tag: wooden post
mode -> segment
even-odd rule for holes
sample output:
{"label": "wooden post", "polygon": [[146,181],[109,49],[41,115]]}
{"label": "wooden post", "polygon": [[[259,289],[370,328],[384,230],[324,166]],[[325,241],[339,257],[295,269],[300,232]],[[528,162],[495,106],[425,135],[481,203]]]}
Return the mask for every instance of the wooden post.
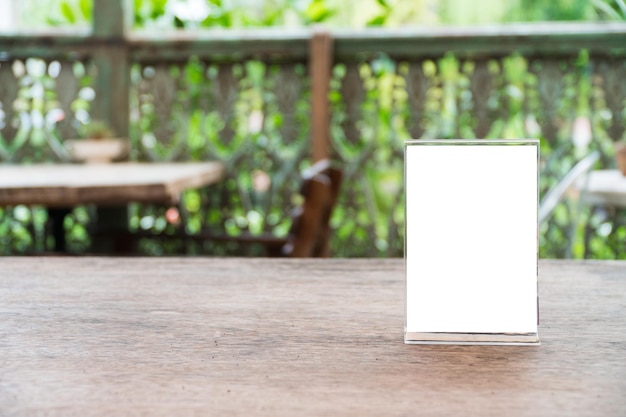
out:
{"label": "wooden post", "polygon": [[107,122],[119,137],[128,137],[129,129],[129,103],[130,69],[128,54],[125,42],[125,35],[133,15],[132,0],[95,0],[93,10],[93,36],[100,41],[98,46],[94,49],[93,60],[97,70],[95,85],[96,98],[92,111],[92,117]]}
{"label": "wooden post", "polygon": [[311,39],[310,46],[309,67],[311,83],[311,135],[312,157],[314,163],[322,159],[329,158],[330,148],[330,115],[328,95],[330,82],[332,71],[333,47],[333,41],[330,33],[323,31],[315,31]]}
{"label": "wooden post", "polygon": [[[118,137],[128,137],[129,133],[130,101],[129,97],[130,83],[130,66],[128,52],[125,39],[126,32],[131,26],[133,14],[132,0],[94,0],[93,15],[93,37],[100,41],[93,52],[93,61],[96,67],[96,77],[94,85],[96,95],[92,110],[92,118],[108,123]],[[128,227],[128,211],[126,205],[117,207],[96,207],[97,217],[95,228],[95,237],[92,243],[92,249],[97,253],[128,252],[128,247],[115,236],[124,236],[122,232],[126,232]]]}

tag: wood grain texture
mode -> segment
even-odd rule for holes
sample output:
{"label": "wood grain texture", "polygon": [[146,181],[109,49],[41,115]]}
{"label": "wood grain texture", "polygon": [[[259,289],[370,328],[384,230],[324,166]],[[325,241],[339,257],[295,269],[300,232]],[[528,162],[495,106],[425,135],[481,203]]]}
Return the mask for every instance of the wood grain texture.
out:
{"label": "wood grain texture", "polygon": [[118,205],[133,202],[173,203],[178,201],[181,191],[190,188],[196,188],[217,182],[223,177],[224,166],[218,162],[204,162],[200,163],[137,163],[91,164],[0,165],[0,206],[21,204],[55,206],[65,207],[82,204]]}
{"label": "wood grain texture", "polygon": [[138,416],[249,415],[272,416],[314,415],[377,416],[437,415],[526,416],[626,416],[626,262],[540,261],[541,347],[483,346],[419,346],[403,344],[404,265],[401,259],[336,259],[102,258],[0,258],[0,413],[3,417],[32,416]]}

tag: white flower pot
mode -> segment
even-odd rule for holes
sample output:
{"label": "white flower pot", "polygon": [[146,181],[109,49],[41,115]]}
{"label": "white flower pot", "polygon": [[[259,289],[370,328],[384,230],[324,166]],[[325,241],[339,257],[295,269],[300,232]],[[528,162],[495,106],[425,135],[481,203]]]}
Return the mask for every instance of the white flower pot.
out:
{"label": "white flower pot", "polygon": [[101,139],[69,139],[64,142],[70,154],[75,161],[90,163],[107,163],[124,158],[129,153],[129,143],[127,139],[123,138],[105,138]]}

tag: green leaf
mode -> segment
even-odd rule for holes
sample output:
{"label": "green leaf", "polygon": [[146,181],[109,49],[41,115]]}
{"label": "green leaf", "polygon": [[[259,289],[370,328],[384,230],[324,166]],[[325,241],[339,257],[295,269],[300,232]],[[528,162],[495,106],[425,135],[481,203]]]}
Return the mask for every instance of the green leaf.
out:
{"label": "green leaf", "polygon": [[72,24],[76,23],[76,18],[74,12],[68,2],[64,2],[62,3],[61,4],[61,12],[63,16],[67,21],[68,22]]}
{"label": "green leaf", "polygon": [[57,17],[49,16],[47,16],[45,20],[48,25],[53,26],[59,26],[63,24],[64,23],[62,20]]}
{"label": "green leaf", "polygon": [[334,10],[328,8],[323,0],[315,0],[310,3],[305,12],[305,16],[307,21],[311,23],[317,23],[322,22],[326,20],[336,13]]}
{"label": "green leaf", "polygon": [[153,19],[157,19],[159,17],[164,15],[165,13],[165,9],[167,1],[168,0],[152,0],[151,3],[151,14],[150,14]]}
{"label": "green leaf", "polygon": [[178,29],[184,28],[185,26],[185,22],[178,17],[179,16],[174,16],[174,26]]}
{"label": "green leaf", "polygon": [[79,6],[83,19],[87,21],[91,21],[92,17],[92,1],[90,0],[79,0]]}
{"label": "green leaf", "polygon": [[383,26],[385,23],[387,18],[387,14],[382,14],[377,16],[376,16],[368,21],[366,25],[369,26]]}
{"label": "green leaf", "polygon": [[386,9],[390,9],[392,7],[388,4],[387,0],[377,0],[378,4]]}

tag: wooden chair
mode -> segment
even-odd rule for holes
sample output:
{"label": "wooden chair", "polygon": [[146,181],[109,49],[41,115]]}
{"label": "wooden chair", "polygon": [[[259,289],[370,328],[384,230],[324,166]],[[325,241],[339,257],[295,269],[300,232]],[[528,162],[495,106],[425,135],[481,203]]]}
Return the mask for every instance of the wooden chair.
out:
{"label": "wooden chair", "polygon": [[343,175],[342,171],[332,166],[329,160],[325,159],[317,162],[304,172],[300,192],[303,198],[303,203],[292,212],[293,223],[286,237],[276,237],[270,234],[255,235],[245,234],[236,237],[201,233],[185,236],[192,239],[204,241],[209,240],[227,242],[236,242],[241,245],[258,245],[264,247],[268,256],[283,257],[330,257],[330,240],[331,236],[330,219],[338,198]]}
{"label": "wooden chair", "polygon": [[281,247],[281,255],[296,257],[330,257],[330,249],[329,244],[331,236],[330,220],[334,206],[336,205],[343,176],[342,170],[332,167],[329,160],[325,159],[319,161],[304,173],[301,193],[304,198],[304,203],[295,210],[293,224],[285,242]]}

